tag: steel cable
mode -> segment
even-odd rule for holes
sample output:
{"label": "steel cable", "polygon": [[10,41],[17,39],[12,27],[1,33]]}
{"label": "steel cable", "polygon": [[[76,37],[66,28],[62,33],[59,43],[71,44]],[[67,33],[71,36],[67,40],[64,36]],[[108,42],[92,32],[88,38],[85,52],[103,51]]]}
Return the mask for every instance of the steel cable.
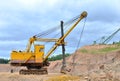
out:
{"label": "steel cable", "polygon": [[75,60],[77,52],[78,49],[81,42],[81,41],[83,34],[86,22],[87,18],[85,18],[85,19],[82,30],[80,36],[78,43],[76,47],[76,50],[73,56],[73,61],[72,65],[73,63],[73,67],[72,74],[74,72],[75,66]]}
{"label": "steel cable", "polygon": [[[52,28],[42,32],[35,35],[33,36],[40,37],[45,36],[51,34],[49,33],[53,33],[53,29],[55,31],[60,30],[60,25],[58,26],[56,26]],[[68,21],[64,23],[64,26],[70,24],[71,24],[78,19],[80,15],[78,16],[77,16]]]}

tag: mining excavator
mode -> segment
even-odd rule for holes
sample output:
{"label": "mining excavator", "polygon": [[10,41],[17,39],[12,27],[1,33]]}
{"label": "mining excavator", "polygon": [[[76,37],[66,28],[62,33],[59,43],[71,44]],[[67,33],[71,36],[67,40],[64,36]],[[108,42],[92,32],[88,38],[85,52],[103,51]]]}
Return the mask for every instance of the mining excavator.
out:
{"label": "mining excavator", "polygon": [[[58,46],[65,45],[64,39],[65,39],[76,26],[81,20],[87,16],[87,12],[85,11],[81,13],[74,24],[69,28],[71,29],[67,29],[69,30],[59,38],[58,39],[56,38],[40,38],[35,35],[29,39],[29,44],[28,42],[27,49],[24,51],[17,51],[13,50],[11,53],[10,61],[10,65],[15,66],[24,66],[28,69],[21,69],[19,72],[19,74],[45,74],[49,73],[47,71],[47,65],[48,67],[50,63],[48,61],[48,57],[55,51]],[[43,45],[35,44],[33,43],[37,41],[42,42],[54,42],[54,44],[46,54],[44,54],[44,51],[45,45]],[[31,49],[32,44],[34,47],[34,51],[31,51],[32,47]]]}

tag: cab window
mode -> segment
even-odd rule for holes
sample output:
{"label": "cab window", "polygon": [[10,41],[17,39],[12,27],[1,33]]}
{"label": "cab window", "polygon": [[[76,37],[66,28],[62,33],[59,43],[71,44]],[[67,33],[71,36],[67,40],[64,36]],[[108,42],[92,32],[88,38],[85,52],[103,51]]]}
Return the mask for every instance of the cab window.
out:
{"label": "cab window", "polygon": [[39,52],[44,52],[44,49],[42,48],[40,48]]}

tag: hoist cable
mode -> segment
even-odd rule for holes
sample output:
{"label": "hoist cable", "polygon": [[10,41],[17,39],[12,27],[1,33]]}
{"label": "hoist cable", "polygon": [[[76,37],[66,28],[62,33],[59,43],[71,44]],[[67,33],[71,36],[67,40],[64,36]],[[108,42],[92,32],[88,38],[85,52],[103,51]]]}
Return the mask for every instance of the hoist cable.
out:
{"label": "hoist cable", "polygon": [[[71,23],[70,23],[65,26],[62,27],[64,27],[64,31],[67,31],[70,25],[75,22],[76,19],[73,19],[75,20]],[[61,34],[61,32],[58,32],[57,34],[52,37],[52,38],[56,38],[57,36]],[[47,42],[43,44],[48,44],[48,42]],[[60,35],[59,39],[61,37]],[[63,24],[64,26],[64,23]]]}
{"label": "hoist cable", "polygon": [[[71,22],[73,23],[66,23],[64,24],[63,22],[64,27],[63,25],[64,28],[64,31],[67,31],[70,25],[75,22],[75,20],[79,19],[77,18],[76,18]],[[52,38],[56,38],[57,36],[61,34],[61,32],[58,32],[57,34],[52,37]],[[48,44],[48,42],[47,42],[43,44]],[[59,39],[61,37],[60,35]]]}
{"label": "hoist cable", "polygon": [[73,68],[72,68],[74,71],[75,67],[75,60],[77,52],[78,49],[81,42],[81,41],[83,34],[86,22],[87,18],[85,18],[85,19],[82,30],[80,36],[78,43],[76,47],[76,50],[73,56],[73,61],[72,65],[73,63]]}
{"label": "hoist cable", "polygon": [[[39,37],[44,36],[45,36],[51,33],[53,33],[53,31],[58,31],[56,30],[60,29],[60,26],[56,26],[52,28],[42,32],[43,33],[39,33],[33,36]],[[77,16],[68,21],[64,23],[64,26],[68,24],[70,24],[79,18],[80,14],[79,16]]]}

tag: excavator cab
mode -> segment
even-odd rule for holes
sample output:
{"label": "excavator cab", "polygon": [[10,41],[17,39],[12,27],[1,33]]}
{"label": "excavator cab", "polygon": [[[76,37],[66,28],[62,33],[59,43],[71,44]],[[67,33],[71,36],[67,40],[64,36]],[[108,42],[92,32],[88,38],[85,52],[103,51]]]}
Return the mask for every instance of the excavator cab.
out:
{"label": "excavator cab", "polygon": [[34,48],[35,61],[35,63],[42,63],[44,58],[44,45],[35,45]]}

